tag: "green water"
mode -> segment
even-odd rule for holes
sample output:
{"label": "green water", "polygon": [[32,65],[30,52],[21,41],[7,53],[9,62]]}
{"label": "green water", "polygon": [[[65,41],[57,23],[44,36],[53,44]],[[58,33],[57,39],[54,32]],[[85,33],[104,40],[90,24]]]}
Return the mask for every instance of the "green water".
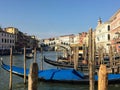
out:
{"label": "green water", "polygon": [[[64,83],[65,84],[59,83],[51,83],[43,82],[39,82],[38,85],[38,90],[89,90],[89,86],[87,85],[66,84]],[[9,88],[9,74],[8,72],[4,70],[0,67],[0,90],[8,90]],[[13,75],[13,79],[12,88],[14,90],[28,90],[28,87],[27,85],[28,84],[24,85],[23,80],[23,78],[18,77],[20,76]],[[23,65],[23,59],[24,59],[23,55],[15,55],[17,56],[13,56],[13,65],[21,67],[23,67],[24,63]],[[56,59],[55,55],[56,57],[56,53],[54,52],[44,52],[44,55],[48,55],[46,56],[48,57],[55,60]],[[115,84],[117,85],[110,85],[108,86],[108,90],[120,90],[120,84]],[[9,64],[9,56],[2,56],[3,60],[6,64]],[[47,64],[44,61],[44,69],[53,68],[57,68],[51,65]],[[37,53],[37,61],[40,69],[40,63],[41,57],[40,53]],[[25,62],[27,62],[27,68],[29,68],[31,63],[33,62],[33,59],[29,59]],[[97,90],[97,86],[95,86],[95,90]]]}

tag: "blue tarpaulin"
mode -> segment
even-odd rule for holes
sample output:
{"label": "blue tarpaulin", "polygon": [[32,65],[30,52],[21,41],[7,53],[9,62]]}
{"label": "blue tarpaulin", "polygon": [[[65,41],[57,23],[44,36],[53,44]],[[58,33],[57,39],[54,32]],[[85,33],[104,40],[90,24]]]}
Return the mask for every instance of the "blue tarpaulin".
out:
{"label": "blue tarpaulin", "polygon": [[47,69],[49,70],[40,71],[39,73],[39,77],[44,79],[47,80],[80,80],[84,78],[84,75],[83,74],[79,72],[79,73],[73,69]]}

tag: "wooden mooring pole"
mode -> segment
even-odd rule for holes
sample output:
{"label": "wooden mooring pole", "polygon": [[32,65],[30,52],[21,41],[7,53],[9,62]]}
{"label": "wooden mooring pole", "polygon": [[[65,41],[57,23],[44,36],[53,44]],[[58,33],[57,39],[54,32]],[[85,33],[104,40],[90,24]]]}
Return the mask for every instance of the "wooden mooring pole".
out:
{"label": "wooden mooring pole", "polygon": [[40,69],[43,70],[43,50],[41,46],[41,64],[39,65],[41,65]]}
{"label": "wooden mooring pole", "polygon": [[77,70],[78,68],[78,46],[74,47],[73,46],[74,58],[74,69]]}
{"label": "wooden mooring pole", "polygon": [[113,67],[113,50],[112,46],[110,46],[109,51],[110,63],[110,67]]}
{"label": "wooden mooring pole", "polygon": [[101,50],[99,46],[98,51],[98,65],[102,64],[101,63]]}
{"label": "wooden mooring pole", "polygon": [[78,57],[79,51],[79,47],[77,45],[76,50],[76,70],[78,70]]}
{"label": "wooden mooring pole", "polygon": [[106,65],[101,64],[100,67],[98,75],[98,90],[108,90],[108,83],[107,70]]}
{"label": "wooden mooring pole", "polygon": [[36,62],[36,48],[34,48],[34,62]]}
{"label": "wooden mooring pole", "polygon": [[94,64],[95,66],[94,62],[95,64],[94,59],[94,45],[93,32],[91,28],[89,31],[89,83],[90,87],[89,90],[94,90],[94,72],[95,74],[94,68]]}
{"label": "wooden mooring pole", "polygon": [[26,47],[24,47],[24,84],[26,84]]}
{"label": "wooden mooring pole", "polygon": [[74,46],[73,49],[73,54],[74,66],[75,71],[76,69],[76,56],[75,55],[76,51]]}
{"label": "wooden mooring pole", "polygon": [[10,48],[10,77],[9,86],[9,90],[12,90],[12,48]]}
{"label": "wooden mooring pole", "polygon": [[72,53],[70,49],[70,54],[69,59],[71,65],[72,62]]}
{"label": "wooden mooring pole", "polygon": [[38,64],[35,62],[31,64],[30,68],[30,72],[28,78],[28,90],[37,90],[38,76]]}
{"label": "wooden mooring pole", "polygon": [[84,60],[87,60],[87,55],[88,51],[87,53],[87,47],[85,42],[84,49]]}

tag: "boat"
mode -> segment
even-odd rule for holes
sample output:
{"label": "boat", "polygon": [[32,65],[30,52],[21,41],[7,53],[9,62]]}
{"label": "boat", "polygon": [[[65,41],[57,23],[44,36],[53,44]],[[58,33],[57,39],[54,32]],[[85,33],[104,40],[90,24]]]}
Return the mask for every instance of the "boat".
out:
{"label": "boat", "polygon": [[[39,70],[38,73],[38,79],[39,81],[52,82],[66,83],[70,83],[74,84],[72,83],[78,84],[76,83],[80,84],[84,84],[89,85],[89,77],[85,77],[83,73],[80,72],[73,69],[49,69],[45,70]],[[108,82],[109,84],[113,84],[120,83],[120,74],[108,74]],[[12,66],[12,73],[17,75],[21,77],[24,77],[24,68],[15,66]],[[10,71],[10,66],[3,63],[5,62],[1,61],[1,66],[4,70],[9,71]],[[97,84],[98,78],[98,76],[96,75],[94,76],[95,82],[95,84]],[[26,76],[28,79],[29,70],[30,69],[26,69]]]}
{"label": "boat", "polygon": [[32,53],[28,54],[27,53],[25,57],[28,59],[30,59],[34,57]]}
{"label": "boat", "polygon": [[[70,62],[62,61],[58,62],[60,61],[51,60],[45,57],[44,58],[44,62],[45,62],[52,65],[61,67],[74,68],[74,64],[73,63],[71,64]],[[79,68],[88,68],[88,65],[84,64],[82,64],[77,67]]]}
{"label": "boat", "polygon": [[[77,71],[73,69],[49,69],[45,70],[39,70],[38,73],[38,80],[40,81],[51,82],[55,82],[70,83],[79,83],[84,84],[82,83],[87,84],[89,84],[89,79],[84,77],[84,74]],[[19,67],[15,66],[12,66],[12,73],[18,76],[23,77],[24,77],[24,68]],[[2,60],[1,62],[1,67],[5,70],[9,72],[10,70],[10,66],[5,64]],[[26,69],[26,76],[28,79],[29,70],[30,69]]]}
{"label": "boat", "polygon": [[[67,62],[66,60],[57,61],[49,59],[44,56],[44,62],[45,62],[54,66],[61,67],[74,68],[74,63]],[[81,70],[81,71],[85,69],[86,71],[88,68],[88,64],[84,64],[83,63],[79,64],[77,68]],[[101,65],[95,65],[96,70],[98,70],[100,66]],[[105,63],[108,68],[109,68],[109,64]]]}

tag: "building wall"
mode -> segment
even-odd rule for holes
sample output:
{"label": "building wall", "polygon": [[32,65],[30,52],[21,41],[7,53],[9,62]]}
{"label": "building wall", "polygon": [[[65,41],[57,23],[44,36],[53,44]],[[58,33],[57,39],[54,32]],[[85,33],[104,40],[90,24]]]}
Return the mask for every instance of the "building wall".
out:
{"label": "building wall", "polygon": [[81,32],[83,33],[79,33],[79,43],[82,44],[83,44],[84,40],[84,39],[87,35],[87,33],[85,32]]}
{"label": "building wall", "polygon": [[120,28],[120,10],[119,10],[110,18],[111,24],[110,22],[111,28],[111,30],[114,30],[118,28],[119,26]]}
{"label": "building wall", "polygon": [[78,44],[79,42],[79,34],[77,34],[76,36],[75,34],[74,41],[72,44]]}
{"label": "building wall", "polygon": [[17,40],[17,35],[19,32],[20,31],[16,28],[12,27],[8,27],[4,29],[6,32],[11,33],[16,35],[15,40],[16,42]]}
{"label": "building wall", "polygon": [[18,29],[13,27],[9,27],[5,28],[5,31],[10,33],[17,34],[18,33]]}
{"label": "building wall", "polygon": [[74,34],[70,34],[72,35],[67,35],[61,36],[59,37],[59,41],[65,43],[69,44],[74,42]]}
{"label": "building wall", "polygon": [[107,52],[108,54],[109,50],[110,40],[110,35],[109,30],[110,32],[110,27],[109,22],[102,23],[101,21],[101,24],[99,23],[96,28],[95,33],[96,47],[97,50],[99,47],[104,47],[105,48],[105,52]]}
{"label": "building wall", "polygon": [[15,48],[15,35],[10,33],[4,32],[6,31],[1,31],[0,34],[0,49],[10,49],[11,47]]}
{"label": "building wall", "polygon": [[114,46],[116,48],[117,52],[120,52],[120,10],[118,10],[110,19],[110,23],[111,29],[110,34],[111,32],[111,42],[112,46]]}

